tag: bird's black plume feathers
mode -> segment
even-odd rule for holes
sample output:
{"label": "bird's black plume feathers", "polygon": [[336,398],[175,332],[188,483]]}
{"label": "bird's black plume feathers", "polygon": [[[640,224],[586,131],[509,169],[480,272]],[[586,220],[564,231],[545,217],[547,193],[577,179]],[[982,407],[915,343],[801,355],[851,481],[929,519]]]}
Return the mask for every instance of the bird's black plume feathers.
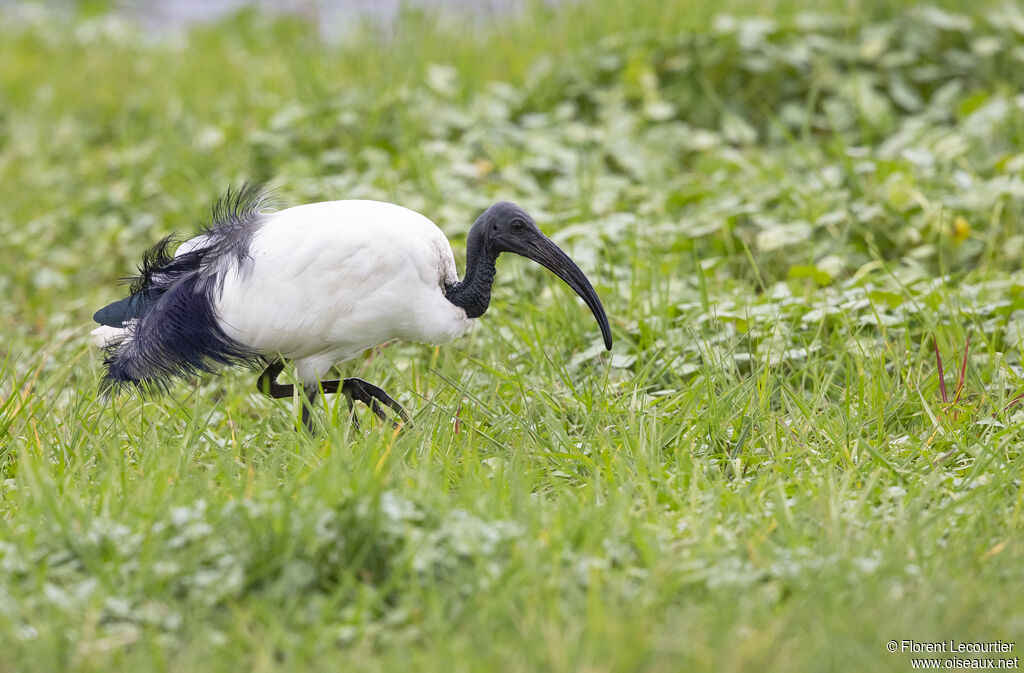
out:
{"label": "bird's black plume feathers", "polygon": [[173,254],[169,249],[180,242],[173,235],[169,235],[145,252],[143,256],[143,263],[138,268],[138,275],[121,279],[125,282],[130,283],[129,295],[136,295],[150,290],[153,284],[153,276],[169,264],[173,259]]}
{"label": "bird's black plume feathers", "polygon": [[215,305],[227,275],[248,272],[250,242],[264,219],[259,211],[268,205],[268,192],[260,185],[244,184],[236,190],[230,190],[215,203],[211,220],[198,237],[184,243],[175,256],[169,252],[176,239],[166,237],[145,253],[137,276],[131,280],[130,296],[97,312],[99,322],[111,324],[110,320],[99,320],[101,313],[124,320],[125,335],[106,348],[104,390],[130,383],[143,388],[166,389],[173,378],[212,371],[221,365],[254,363],[262,359],[259,355],[227,336],[219,324]]}

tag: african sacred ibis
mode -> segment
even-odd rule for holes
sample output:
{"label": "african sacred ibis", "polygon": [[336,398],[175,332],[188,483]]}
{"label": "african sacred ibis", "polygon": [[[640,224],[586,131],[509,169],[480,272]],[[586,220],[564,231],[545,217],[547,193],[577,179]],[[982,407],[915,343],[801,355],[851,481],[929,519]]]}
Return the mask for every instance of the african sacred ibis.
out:
{"label": "african sacred ibis", "polygon": [[358,378],[324,380],[331,367],[393,338],[443,345],[459,337],[488,309],[497,256],[508,251],[530,258],[556,274],[581,296],[598,321],[606,349],[613,341],[605,311],[591,283],[570,257],[545,236],[525,210],[509,202],[496,203],[479,216],[469,231],[465,277],[459,282],[451,246],[436,225],[423,215],[397,205],[367,200],[343,200],[308,204],[272,213],[263,212],[267,194],[257,185],[227,192],[215,205],[211,224],[171,253],[173,238],[167,237],[147,252],[128,296],[95,312],[94,342],[106,349],[106,386],[128,383],[165,388],[171,378],[238,363],[269,365],[257,381],[258,390],[276,398],[292,396],[293,386],[275,381],[286,359],[293,361],[304,392],[303,423],[310,429],[309,406],[318,391],[344,393],[351,409],[354,400],[363,402],[384,420],[378,400],[408,420],[401,406],[381,389]]}

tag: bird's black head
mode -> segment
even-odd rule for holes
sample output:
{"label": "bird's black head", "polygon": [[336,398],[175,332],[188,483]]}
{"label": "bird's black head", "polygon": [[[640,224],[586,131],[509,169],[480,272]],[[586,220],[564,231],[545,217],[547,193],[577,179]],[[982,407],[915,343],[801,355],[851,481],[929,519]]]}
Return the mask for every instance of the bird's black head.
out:
{"label": "bird's black head", "polygon": [[[467,257],[467,278],[472,272],[472,267],[487,258],[493,266],[493,261],[500,253],[511,252],[528,258],[540,264],[558,276],[582,298],[594,315],[599,325],[606,348],[611,349],[612,339],[608,320],[600,300],[586,276],[564,251],[543,234],[531,216],[518,205],[508,202],[498,202],[481,214],[470,231],[468,245],[470,253]],[[473,259],[478,251],[481,256],[481,260]]]}
{"label": "bird's black head", "polygon": [[473,231],[478,232],[486,242],[487,246],[496,253],[509,252],[524,254],[521,250],[528,241],[546,238],[528,213],[516,204],[508,202],[498,202],[481,214],[474,225]]}

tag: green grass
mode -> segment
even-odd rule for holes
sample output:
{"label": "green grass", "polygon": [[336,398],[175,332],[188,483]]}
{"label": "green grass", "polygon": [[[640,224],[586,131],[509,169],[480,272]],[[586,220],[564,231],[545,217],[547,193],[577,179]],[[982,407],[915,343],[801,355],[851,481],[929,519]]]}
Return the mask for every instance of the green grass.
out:
{"label": "green grass", "polygon": [[[339,45],[325,44],[307,23],[248,14],[164,40],[98,16],[69,20],[44,12],[0,22],[0,458],[0,671],[221,670],[906,671],[910,655],[885,651],[888,640],[1006,641],[1024,644],[1024,537],[1021,442],[1024,318],[1024,152],[1024,13],[1010,4],[944,2],[941,9],[880,2],[818,4],[812,16],[798,3],[610,2],[528,7],[514,17],[474,28],[410,11],[394,27]],[[351,433],[338,400],[328,400],[323,434],[313,440],[295,431],[297,403],[256,396],[249,371],[183,382],[163,397],[98,397],[101,356],[86,345],[91,311],[120,295],[115,280],[131,272],[144,250],[166,233],[194,231],[221,190],[245,180],[271,180],[289,204],[329,198],[379,198],[421,210],[447,231],[459,256],[472,219],[496,199],[515,200],[578,259],[604,300],[617,342],[607,355],[588,311],[546,272],[519,259],[501,259],[492,308],[468,336],[444,348],[397,343],[343,367],[395,394],[416,422],[396,435],[363,413],[363,432]],[[748,19],[716,17],[723,7]]]}

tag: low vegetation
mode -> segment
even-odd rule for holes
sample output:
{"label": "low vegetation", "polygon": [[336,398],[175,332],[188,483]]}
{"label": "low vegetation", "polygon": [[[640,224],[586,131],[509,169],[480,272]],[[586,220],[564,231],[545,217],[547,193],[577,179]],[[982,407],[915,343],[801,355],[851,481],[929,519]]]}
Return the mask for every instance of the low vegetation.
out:
{"label": "low vegetation", "polygon": [[[886,651],[888,640],[1022,641],[1024,566],[1022,459],[1024,299],[1024,11],[1012,3],[797,5],[609,3],[531,7],[472,27],[418,11],[333,43],[300,19],[245,13],[216,24],[157,34],[102,13],[66,16],[32,5],[0,8],[0,389],[0,671],[221,670],[908,671],[910,655]],[[396,433],[364,414],[361,432],[350,432],[343,404],[329,399],[322,436],[296,433],[297,403],[254,395],[252,372],[181,382],[166,397],[98,396],[101,355],[86,344],[91,311],[119,296],[116,283],[163,234],[195,231],[220,191],[243,180],[271,182],[287,205],[339,197],[400,202],[436,220],[458,251],[475,216],[494,200],[516,200],[585,268],[605,302],[617,343],[605,354],[589,311],[565,288],[527,262],[503,258],[491,310],[469,336],[443,349],[394,342],[344,369],[383,386],[414,414],[414,425]]]}

